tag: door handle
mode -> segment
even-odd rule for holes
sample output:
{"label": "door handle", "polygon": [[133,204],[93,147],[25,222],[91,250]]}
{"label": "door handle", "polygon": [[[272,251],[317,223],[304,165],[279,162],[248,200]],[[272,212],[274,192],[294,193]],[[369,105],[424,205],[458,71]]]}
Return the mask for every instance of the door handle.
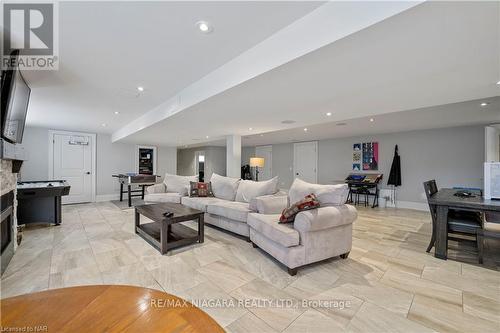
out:
{"label": "door handle", "polygon": [[297,177],[299,174],[300,173],[296,173]]}
{"label": "door handle", "polygon": [[90,172],[86,172],[87,175],[90,175],[92,173]]}

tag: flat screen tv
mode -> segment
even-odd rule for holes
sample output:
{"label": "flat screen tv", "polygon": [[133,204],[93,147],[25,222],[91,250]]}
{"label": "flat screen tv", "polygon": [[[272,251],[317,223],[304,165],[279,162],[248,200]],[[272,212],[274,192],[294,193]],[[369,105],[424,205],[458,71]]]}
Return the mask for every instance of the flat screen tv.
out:
{"label": "flat screen tv", "polygon": [[[1,123],[1,134],[3,138],[13,143],[21,143],[23,135],[28,106],[31,90],[24,79],[18,67],[15,67],[2,72],[1,101],[1,110],[2,114]],[[11,57],[18,57],[18,51],[14,51],[11,55]],[[10,63],[16,64],[17,60]]]}

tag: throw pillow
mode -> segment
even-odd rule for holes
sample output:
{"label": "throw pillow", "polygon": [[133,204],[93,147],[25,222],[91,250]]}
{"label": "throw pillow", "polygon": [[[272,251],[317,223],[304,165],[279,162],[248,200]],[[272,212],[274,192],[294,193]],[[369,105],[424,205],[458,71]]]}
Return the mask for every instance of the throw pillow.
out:
{"label": "throw pillow", "polygon": [[349,189],[347,184],[331,185],[324,185],[308,183],[298,178],[296,178],[291,187],[289,193],[290,202],[295,202],[302,199],[305,196],[313,192],[322,206],[326,206],[343,205],[347,200]]}
{"label": "throw pillow", "polygon": [[266,181],[260,181],[258,182],[250,180],[241,180],[237,190],[235,201],[242,202],[249,203],[253,199],[260,196],[275,194],[278,190],[278,176]]}
{"label": "throw pillow", "polygon": [[289,223],[294,221],[295,217],[299,212],[314,209],[320,207],[320,203],[317,199],[315,195],[312,193],[303,198],[303,199],[293,204],[289,207],[283,210],[280,218],[279,223]]}
{"label": "throw pillow", "polygon": [[166,191],[172,193],[178,193],[182,196],[187,195],[189,190],[190,184],[191,181],[196,182],[198,181],[198,176],[179,176],[166,173],[164,180],[164,184],[166,185]]}
{"label": "throw pillow", "polygon": [[214,196],[212,190],[210,181],[209,183],[199,182],[190,182],[190,191],[189,196],[192,197],[212,197]]}
{"label": "throw pillow", "polygon": [[213,173],[210,181],[211,183],[213,192],[215,197],[222,199],[233,201],[235,200],[236,193],[240,182],[240,179],[221,176],[217,174]]}

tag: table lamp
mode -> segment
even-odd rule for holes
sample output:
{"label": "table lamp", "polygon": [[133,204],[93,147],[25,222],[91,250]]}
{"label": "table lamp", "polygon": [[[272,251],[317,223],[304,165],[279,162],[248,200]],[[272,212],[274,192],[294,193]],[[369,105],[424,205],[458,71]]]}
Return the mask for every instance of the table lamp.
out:
{"label": "table lamp", "polygon": [[254,167],[256,168],[256,172],[255,173],[256,177],[255,180],[258,181],[258,173],[259,173],[258,169],[260,166],[260,168],[264,167],[265,162],[264,158],[257,157],[253,157],[251,158],[250,159],[250,167]]}

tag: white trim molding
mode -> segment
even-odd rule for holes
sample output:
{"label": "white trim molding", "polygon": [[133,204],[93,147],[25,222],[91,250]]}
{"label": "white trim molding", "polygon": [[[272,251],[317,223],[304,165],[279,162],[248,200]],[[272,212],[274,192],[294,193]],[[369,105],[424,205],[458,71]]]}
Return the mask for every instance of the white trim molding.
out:
{"label": "white trim molding", "polygon": [[[110,201],[119,200],[119,194],[105,194],[101,195],[97,195],[95,201],[98,202],[103,202]],[[123,199],[126,200],[126,199],[127,198]]]}
{"label": "white trim molding", "polygon": [[429,207],[427,203],[420,202],[402,201],[396,201],[396,208],[412,209],[415,210],[424,211],[428,212],[429,211]]}

